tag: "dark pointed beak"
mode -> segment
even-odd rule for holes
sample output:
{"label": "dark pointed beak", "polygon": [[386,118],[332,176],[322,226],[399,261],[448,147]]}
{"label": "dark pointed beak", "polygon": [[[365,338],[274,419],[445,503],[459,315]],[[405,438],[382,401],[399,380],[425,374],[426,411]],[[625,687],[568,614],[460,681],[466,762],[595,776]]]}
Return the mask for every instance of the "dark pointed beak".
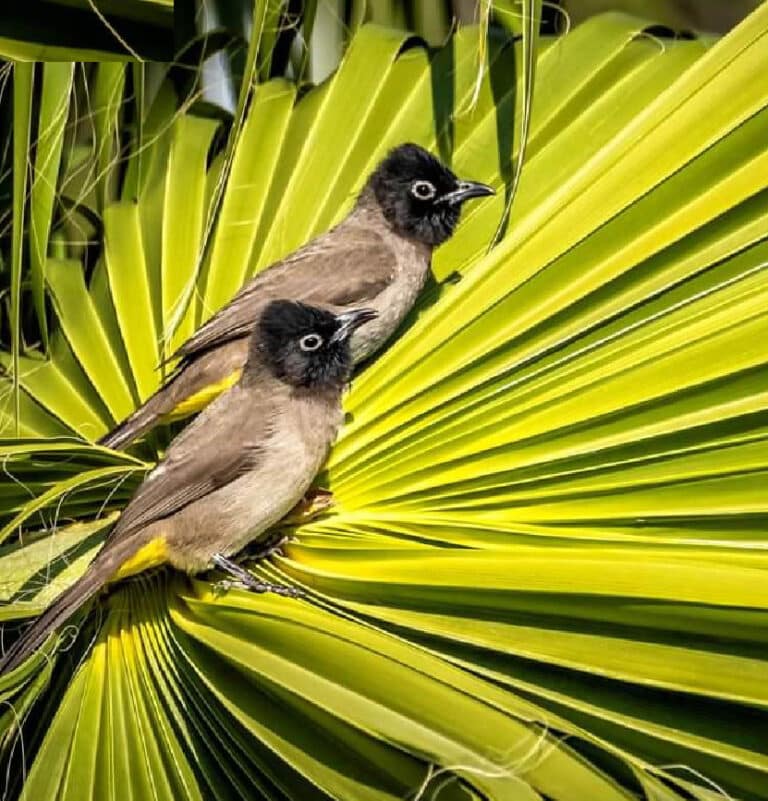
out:
{"label": "dark pointed beak", "polygon": [[438,201],[447,203],[450,205],[460,205],[468,199],[487,196],[494,195],[496,191],[490,186],[479,182],[467,181],[459,181],[457,185],[456,189],[440,197]]}
{"label": "dark pointed beak", "polygon": [[359,308],[343,313],[337,316],[339,326],[331,338],[331,342],[345,341],[357,328],[370,321],[378,317],[378,312],[370,308]]}

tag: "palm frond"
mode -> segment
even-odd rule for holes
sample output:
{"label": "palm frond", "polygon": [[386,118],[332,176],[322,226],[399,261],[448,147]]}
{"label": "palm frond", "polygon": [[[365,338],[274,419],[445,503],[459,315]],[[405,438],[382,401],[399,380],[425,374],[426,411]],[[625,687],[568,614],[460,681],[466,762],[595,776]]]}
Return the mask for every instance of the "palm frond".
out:
{"label": "palm frond", "polygon": [[[116,592],[51,668],[41,656],[0,681],[0,692],[26,720],[27,795],[36,798],[324,798],[663,799],[766,798],[765,522],[767,273],[768,87],[753,77],[765,66],[768,6],[763,6],[720,42],[648,36],[646,21],[623,15],[597,16],[562,38],[540,40],[526,152],[510,223],[495,249],[487,250],[508,200],[502,191],[470,212],[433,264],[437,280],[392,347],[355,379],[346,403],[350,419],[319,483],[333,492],[335,506],[321,518],[295,525],[286,556],[256,567],[262,576],[304,587],[308,602],[216,592],[204,581],[145,577]],[[68,242],[44,263],[45,295],[53,304],[48,350],[26,348],[19,356],[19,441],[11,404],[4,413],[3,555],[7,619],[23,617],[45,604],[46,570],[62,585],[80,571],[162,441],[148,443],[140,459],[89,444],[159,383],[159,356],[231,297],[245,279],[341,218],[376,160],[392,145],[409,139],[438,150],[463,174],[509,189],[519,151],[523,46],[492,36],[480,91],[475,94],[477,30],[466,27],[434,55],[402,33],[363,25],[332,79],[302,94],[282,79],[255,85],[227,162],[215,145],[222,124],[180,113],[167,84],[147,107],[141,146],[134,140],[115,190],[79,192],[103,226],[104,251],[84,272],[81,254]],[[0,717],[5,759],[20,766],[14,711]],[[64,149],[62,173],[71,175],[76,159]],[[98,139],[111,143],[108,113]]]}
{"label": "palm frond", "polygon": [[174,0],[5,0],[0,28],[0,57],[20,61],[44,61],[152,59],[169,62],[174,57]]}

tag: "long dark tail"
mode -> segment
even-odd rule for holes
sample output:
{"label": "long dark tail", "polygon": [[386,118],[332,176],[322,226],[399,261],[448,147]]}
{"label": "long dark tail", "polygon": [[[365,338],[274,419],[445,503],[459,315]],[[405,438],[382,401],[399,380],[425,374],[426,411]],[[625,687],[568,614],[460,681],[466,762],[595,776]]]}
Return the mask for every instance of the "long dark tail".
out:
{"label": "long dark tail", "polygon": [[0,660],[0,675],[4,675],[17,667],[22,663],[44,643],[50,633],[66,622],[77,610],[97,593],[110,579],[115,573],[120,564],[137,550],[138,544],[132,539],[106,546],[99,553],[81,578],[59,595],[56,599],[26,630],[17,641],[12,644]]}
{"label": "long dark tail", "polygon": [[[97,444],[114,449],[121,449],[137,439],[158,424],[163,417],[173,411],[178,401],[200,388],[195,384],[195,374],[190,375],[185,369],[188,365],[182,361],[166,379],[163,385],[126,419],[97,441]],[[184,375],[185,381],[178,381]]]}
{"label": "long dark tail", "polygon": [[104,436],[98,440],[97,444],[114,449],[121,449],[140,437],[157,424],[162,416],[172,410],[173,403],[170,410],[165,408],[168,404],[168,398],[162,389],[152,396],[132,414]]}

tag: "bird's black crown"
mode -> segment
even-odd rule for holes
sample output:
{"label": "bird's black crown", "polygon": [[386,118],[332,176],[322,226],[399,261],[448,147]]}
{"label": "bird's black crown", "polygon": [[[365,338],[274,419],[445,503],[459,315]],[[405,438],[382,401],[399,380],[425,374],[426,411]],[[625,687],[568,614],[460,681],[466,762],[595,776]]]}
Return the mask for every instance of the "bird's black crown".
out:
{"label": "bird's black crown", "polygon": [[462,203],[471,197],[493,194],[493,190],[484,184],[462,181],[436,157],[418,145],[407,143],[392,149],[378,166],[369,179],[369,184],[387,221],[397,232],[429,245],[437,246],[451,237],[459,220]]}
{"label": "bird's black crown", "polygon": [[374,317],[375,313],[367,309],[354,310],[340,315],[295,301],[277,300],[270,303],[262,314],[254,339],[259,348],[260,356],[276,377],[297,387],[314,388],[340,388],[349,378],[353,365],[348,338],[356,328]]}

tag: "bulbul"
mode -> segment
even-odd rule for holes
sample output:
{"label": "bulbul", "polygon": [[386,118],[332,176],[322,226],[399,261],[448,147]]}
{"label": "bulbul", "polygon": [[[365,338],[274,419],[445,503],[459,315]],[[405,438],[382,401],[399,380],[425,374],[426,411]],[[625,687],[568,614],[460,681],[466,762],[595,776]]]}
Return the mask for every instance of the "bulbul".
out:
{"label": "bulbul", "polygon": [[365,305],[379,312],[376,321],[357,332],[350,343],[355,364],[372,354],[392,335],[414,303],[427,279],[433,249],[451,237],[459,220],[462,204],[469,199],[494,194],[494,190],[485,184],[459,180],[452,171],[424,149],[414,144],[404,144],[392,150],[371,174],[351,213],[336,227],[257,275],[225,306],[184,343],[174,356],[181,359],[171,378],[133,414],[100,440],[100,444],[117,449],[125,446],[162,421],[185,416],[202,408],[214,397],[235,382],[248,354],[248,337],[265,305],[275,298],[288,297],[334,311]]}
{"label": "bulbul", "polygon": [[10,648],[0,662],[0,674],[17,667],[81,606],[108,583],[165,563],[191,574],[218,567],[252,590],[291,594],[293,590],[259,581],[230,558],[262,535],[300,501],[325,459],[343,419],[340,397],[353,368],[349,339],[359,327],[376,319],[373,309],[354,309],[338,315],[297,302],[276,299],[266,306],[250,339],[250,351],[239,382],[212,402],[171,444],[163,461],[143,481],[103,546],[82,577],[59,596]]}

